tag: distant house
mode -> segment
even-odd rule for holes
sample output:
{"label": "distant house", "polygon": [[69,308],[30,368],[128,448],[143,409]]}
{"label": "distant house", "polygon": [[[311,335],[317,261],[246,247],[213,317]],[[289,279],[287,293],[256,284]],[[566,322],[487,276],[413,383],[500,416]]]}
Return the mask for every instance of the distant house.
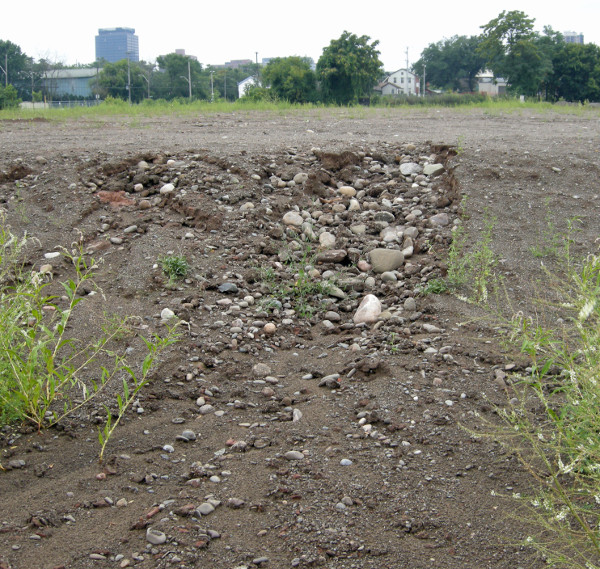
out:
{"label": "distant house", "polygon": [[249,76],[244,79],[238,83],[238,97],[241,98],[244,96],[249,88],[257,84],[255,76]]}
{"label": "distant house", "polygon": [[418,76],[407,69],[400,69],[387,76],[385,80],[374,89],[384,95],[419,95],[420,91],[420,81]]}
{"label": "distant house", "polygon": [[491,96],[496,96],[505,94],[507,85],[506,81],[502,78],[496,78],[492,72],[488,70],[485,70],[476,75],[478,90],[481,93],[487,94]]}
{"label": "distant house", "polygon": [[101,70],[100,68],[76,68],[72,69],[60,69],[45,71],[42,78],[42,87],[44,91],[51,99],[55,99],[67,96],[87,98],[93,96],[91,84]]}

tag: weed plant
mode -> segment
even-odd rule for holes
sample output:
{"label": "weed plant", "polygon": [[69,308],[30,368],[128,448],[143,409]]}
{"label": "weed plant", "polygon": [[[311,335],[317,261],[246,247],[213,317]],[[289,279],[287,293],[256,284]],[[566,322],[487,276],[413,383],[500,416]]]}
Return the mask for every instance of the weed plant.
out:
{"label": "weed plant", "polygon": [[268,289],[268,298],[262,303],[266,309],[281,306],[285,303],[289,303],[301,318],[311,318],[320,308],[320,302],[334,290],[335,285],[333,280],[321,280],[317,277],[313,277],[311,272],[314,267],[315,257],[311,244],[295,238],[291,243],[295,243],[298,250],[294,251],[289,247],[283,250],[280,255],[284,263],[285,271],[283,280],[278,279],[275,271],[269,268],[261,270],[261,277]]}
{"label": "weed plant", "polygon": [[168,283],[171,287],[175,282],[175,281],[183,278],[189,273],[189,265],[185,256],[181,254],[182,255],[169,255],[159,259],[163,271],[170,281]]}
{"label": "weed plant", "polygon": [[78,307],[85,297],[80,294],[83,288],[93,287],[93,272],[96,267],[94,260],[86,258],[80,250],[63,254],[71,263],[75,276],[62,284],[63,298],[50,294],[45,275],[25,269],[21,261],[28,241],[27,237],[19,238],[12,234],[0,214],[0,423],[4,425],[16,422],[30,422],[39,430],[50,427],[102,395],[104,399],[112,397],[108,390],[121,378],[123,393],[116,396],[118,408],[116,423],[111,423],[111,415],[101,441],[101,457],[118,421],[131,403],[132,399],[149,380],[149,374],[160,353],[176,339],[175,331],[170,331],[166,338],[154,337],[144,340],[148,353],[139,372],[111,347],[115,339],[128,332],[126,321],[117,322],[113,319],[110,326],[88,343],[81,342],[68,332]]}
{"label": "weed plant", "polygon": [[463,290],[467,291],[467,299],[473,302],[487,304],[489,299],[490,292],[496,293],[500,283],[500,277],[496,272],[497,258],[491,247],[496,220],[486,212],[484,219],[484,231],[476,243],[470,244],[470,237],[460,224],[453,231],[452,242],[448,252],[448,270],[446,282],[448,288],[459,293]]}
{"label": "weed plant", "polygon": [[[558,302],[544,307],[545,314],[535,319],[519,313],[510,322],[509,337],[530,359],[530,373],[514,378],[510,404],[497,410],[505,426],[490,427],[491,435],[502,442],[510,453],[517,454],[535,481],[535,489],[530,493],[512,495],[520,504],[519,517],[528,524],[528,535],[523,543],[534,548],[550,567],[582,569],[600,569],[600,260],[600,256],[591,255],[579,264],[571,262],[563,264],[564,271],[561,275],[547,273],[547,284],[554,287]],[[555,322],[551,327],[541,322]]]}

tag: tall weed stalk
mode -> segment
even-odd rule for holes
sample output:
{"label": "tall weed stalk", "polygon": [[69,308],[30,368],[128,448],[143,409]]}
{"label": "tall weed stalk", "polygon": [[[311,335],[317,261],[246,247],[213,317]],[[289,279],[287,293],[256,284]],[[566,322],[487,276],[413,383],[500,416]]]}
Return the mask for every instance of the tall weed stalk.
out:
{"label": "tall weed stalk", "polygon": [[541,555],[549,566],[582,569],[600,569],[600,256],[590,255],[579,265],[568,262],[563,280],[548,274],[548,282],[563,284],[555,294],[560,300],[553,308],[554,327],[549,327],[521,314],[514,316],[511,325],[511,338],[531,360],[530,374],[514,379],[511,404],[497,410],[505,425],[491,430],[510,452],[516,453],[537,482],[535,490],[528,495],[515,495],[529,523],[528,535],[524,541]]}

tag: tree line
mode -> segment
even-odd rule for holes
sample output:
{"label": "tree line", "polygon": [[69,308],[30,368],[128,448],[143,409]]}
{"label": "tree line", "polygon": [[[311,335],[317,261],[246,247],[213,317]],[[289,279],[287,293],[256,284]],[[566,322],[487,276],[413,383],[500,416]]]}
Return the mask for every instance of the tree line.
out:
{"label": "tree line", "polygon": [[[283,100],[293,103],[317,103],[347,105],[374,98],[374,87],[386,77],[377,47],[379,42],[344,31],[340,38],[332,40],[324,49],[314,69],[311,59],[297,56],[274,58],[264,67],[252,63],[235,69],[219,67],[204,66],[194,58],[174,53],[159,56],[155,63],[120,61],[115,63],[95,62],[86,67],[101,67],[92,85],[93,93],[101,98],[111,97],[139,102],[145,99],[219,99],[234,100],[238,98],[237,83],[251,75],[253,84],[245,94],[249,100]],[[481,27],[482,31],[478,36],[457,36],[443,39],[426,47],[411,70],[426,81],[428,86],[444,91],[471,92],[476,90],[476,76],[483,70],[491,70],[496,78],[504,78],[510,93],[531,96],[551,101],[600,101],[600,48],[594,44],[566,44],[562,35],[546,26],[542,33],[534,31],[534,21],[521,11],[503,11],[499,16]],[[48,83],[42,80],[49,70],[64,67],[44,59],[36,61],[24,54],[18,46],[8,41],[0,41],[0,68],[3,73],[4,85],[0,80],[0,108],[17,104],[19,100],[41,100],[50,96]]]}
{"label": "tree line", "polygon": [[509,93],[529,96],[553,102],[560,100],[573,101],[600,101],[600,48],[594,44],[582,44],[566,43],[562,34],[546,26],[541,33],[534,31],[534,21],[521,11],[503,11],[499,16],[481,27],[483,32],[478,36],[456,36],[431,44],[421,53],[421,57],[413,66],[415,72],[426,77],[428,84],[443,90],[473,91],[475,87],[475,77],[483,69],[490,69],[496,78],[503,78],[507,83]]}

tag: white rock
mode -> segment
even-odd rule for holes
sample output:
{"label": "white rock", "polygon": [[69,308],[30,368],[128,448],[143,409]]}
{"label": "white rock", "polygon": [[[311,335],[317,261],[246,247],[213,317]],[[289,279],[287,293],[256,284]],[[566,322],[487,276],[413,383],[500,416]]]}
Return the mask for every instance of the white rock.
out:
{"label": "white rock", "polygon": [[212,504],[208,502],[205,502],[196,508],[196,512],[202,515],[208,515],[213,512],[214,512],[215,508],[216,507]]}
{"label": "white rock", "polygon": [[301,460],[305,458],[305,456],[302,452],[298,451],[289,451],[284,454],[286,459],[291,460]]}
{"label": "white rock", "polygon": [[365,323],[375,323],[382,311],[381,301],[373,294],[368,294],[362,300],[353,318],[354,324]]}
{"label": "white rock", "polygon": [[167,321],[172,319],[175,318],[175,314],[172,310],[168,308],[164,308],[161,312],[161,318],[163,321]]}
{"label": "white rock", "polygon": [[172,193],[174,191],[175,187],[173,184],[169,183],[164,185],[163,185],[160,190],[160,194],[164,195]]}
{"label": "white rock", "polygon": [[294,211],[290,211],[284,215],[282,220],[284,224],[299,227],[301,227],[304,221],[302,217],[298,212]]}
{"label": "white rock", "polygon": [[325,231],[319,235],[319,242],[322,247],[327,249],[334,247],[336,241],[336,237],[332,233]]}
{"label": "white rock", "polygon": [[428,176],[432,176],[434,177],[439,175],[444,172],[445,168],[442,164],[426,164],[423,170],[424,175]]}
{"label": "white rock", "polygon": [[168,537],[162,532],[158,530],[152,528],[148,528],[146,534],[146,540],[150,543],[154,545],[159,545],[165,543]]}
{"label": "white rock", "polygon": [[435,215],[430,218],[429,221],[430,225],[435,226],[447,226],[450,222],[449,218],[447,214],[442,212]]}
{"label": "white rock", "polygon": [[419,164],[410,162],[411,163],[404,163],[400,165],[400,171],[402,175],[407,176],[420,173],[423,170]]}
{"label": "white rock", "polygon": [[348,208],[348,211],[360,211],[361,208],[360,203],[357,199],[353,198],[350,201]]}
{"label": "white rock", "polygon": [[354,197],[357,193],[356,189],[350,186],[341,186],[338,191],[342,195],[348,197]]}
{"label": "white rock", "polygon": [[308,174],[303,172],[296,174],[293,179],[293,181],[297,184],[304,184],[308,179]]}

